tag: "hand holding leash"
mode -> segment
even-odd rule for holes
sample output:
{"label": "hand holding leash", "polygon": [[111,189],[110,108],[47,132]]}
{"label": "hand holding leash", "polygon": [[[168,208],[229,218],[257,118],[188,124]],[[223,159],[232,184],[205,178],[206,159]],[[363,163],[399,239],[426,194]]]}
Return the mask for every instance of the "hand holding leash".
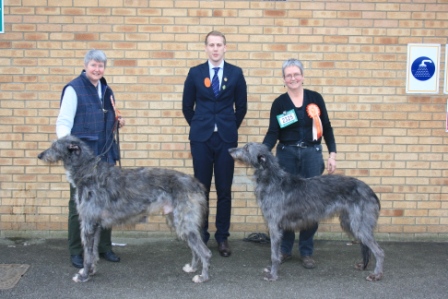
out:
{"label": "hand holding leash", "polygon": [[118,123],[118,128],[122,128],[125,124],[125,120],[122,118],[120,110],[116,109],[115,104],[114,98],[112,94],[110,97],[111,104],[114,110],[115,114],[115,118]]}

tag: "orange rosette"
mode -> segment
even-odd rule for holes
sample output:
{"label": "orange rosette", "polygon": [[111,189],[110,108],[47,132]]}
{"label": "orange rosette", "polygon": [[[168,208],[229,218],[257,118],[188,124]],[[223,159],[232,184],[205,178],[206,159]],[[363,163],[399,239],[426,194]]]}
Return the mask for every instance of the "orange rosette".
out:
{"label": "orange rosette", "polygon": [[211,87],[211,83],[210,78],[206,77],[204,80],[204,84],[206,88],[207,88]]}
{"label": "orange rosette", "polygon": [[307,106],[306,110],[309,117],[313,119],[313,140],[317,140],[321,138],[323,133],[323,129],[320,117],[321,112],[319,108],[316,104],[312,103]]}

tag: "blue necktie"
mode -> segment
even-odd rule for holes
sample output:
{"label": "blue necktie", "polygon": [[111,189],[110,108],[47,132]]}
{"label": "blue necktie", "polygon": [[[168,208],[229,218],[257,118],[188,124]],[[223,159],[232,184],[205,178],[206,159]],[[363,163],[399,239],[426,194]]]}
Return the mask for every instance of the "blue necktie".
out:
{"label": "blue necktie", "polygon": [[213,91],[215,95],[215,97],[218,97],[219,91],[219,81],[218,72],[220,68],[219,67],[215,67],[213,68],[215,72],[212,81],[212,85]]}

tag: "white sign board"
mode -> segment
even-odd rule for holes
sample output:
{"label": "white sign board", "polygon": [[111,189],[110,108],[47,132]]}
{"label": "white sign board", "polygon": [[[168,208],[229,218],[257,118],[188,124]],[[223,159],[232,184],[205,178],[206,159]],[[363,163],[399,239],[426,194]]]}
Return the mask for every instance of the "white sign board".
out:
{"label": "white sign board", "polygon": [[4,5],[3,0],[0,0],[0,33],[4,33]]}
{"label": "white sign board", "polygon": [[406,85],[406,93],[435,94],[439,92],[439,70],[440,48],[440,44],[408,44],[407,70]]}

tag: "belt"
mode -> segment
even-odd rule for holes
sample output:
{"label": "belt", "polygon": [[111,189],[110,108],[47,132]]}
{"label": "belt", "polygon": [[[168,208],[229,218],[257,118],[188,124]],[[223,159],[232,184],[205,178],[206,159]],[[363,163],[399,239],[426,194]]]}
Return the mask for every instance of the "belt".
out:
{"label": "belt", "polygon": [[301,148],[306,148],[312,146],[312,145],[306,142],[300,141],[302,142],[290,143],[281,143],[286,146],[291,146]]}

